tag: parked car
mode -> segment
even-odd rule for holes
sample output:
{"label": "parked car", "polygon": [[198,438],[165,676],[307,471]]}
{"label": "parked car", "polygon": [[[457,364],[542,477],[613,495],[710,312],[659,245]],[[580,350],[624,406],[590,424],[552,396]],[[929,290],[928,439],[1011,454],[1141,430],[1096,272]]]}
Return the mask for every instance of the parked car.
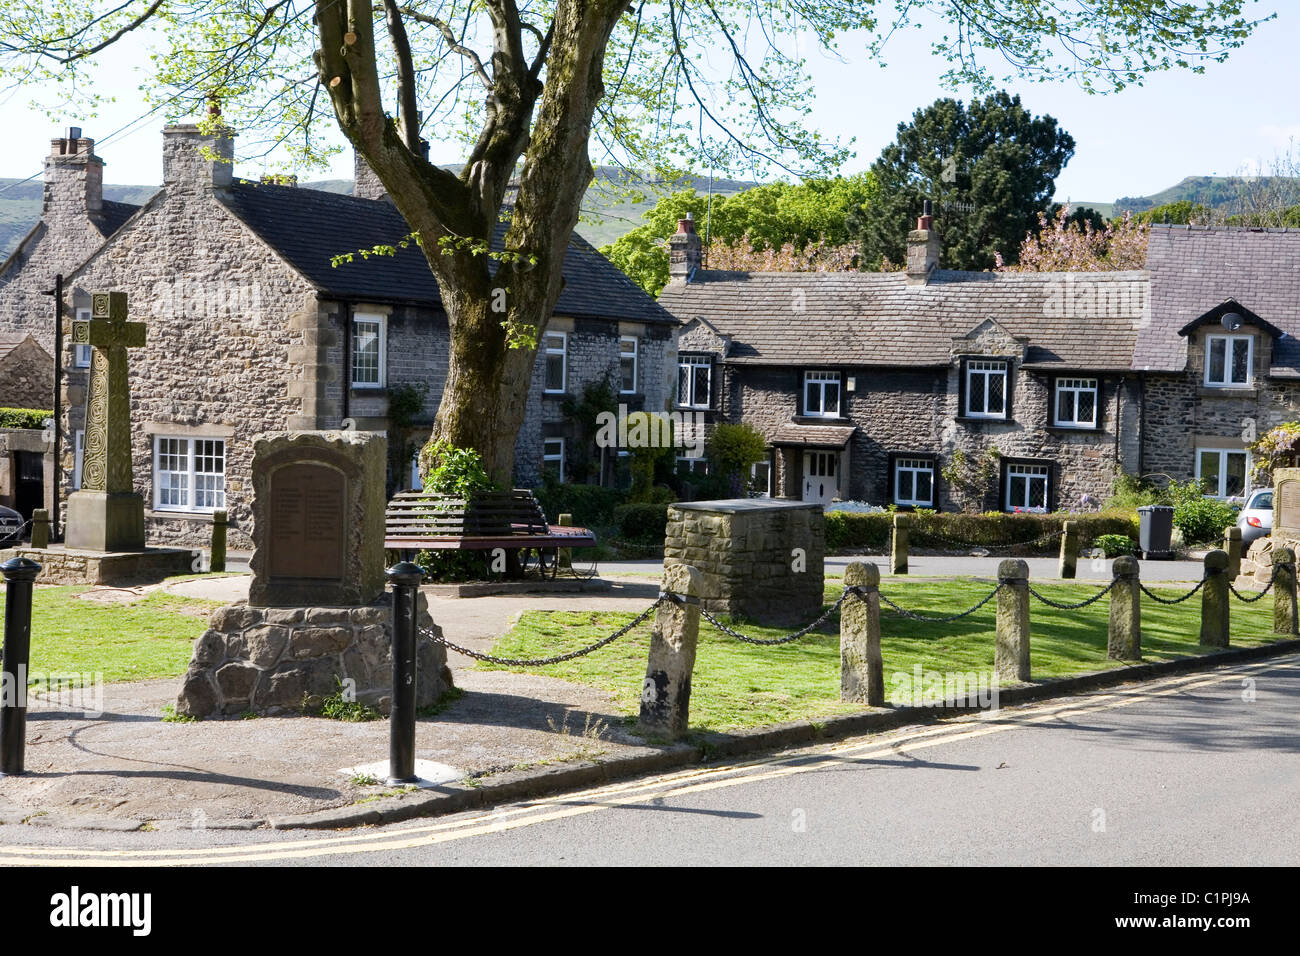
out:
{"label": "parked car", "polygon": [[1271,532],[1273,516],[1273,489],[1261,489],[1253,492],[1247,500],[1239,515],[1237,523],[1242,533],[1243,549],[1253,541]]}
{"label": "parked car", "polygon": [[21,514],[17,511],[0,505],[0,548],[14,547],[21,543],[23,527],[25,523]]}

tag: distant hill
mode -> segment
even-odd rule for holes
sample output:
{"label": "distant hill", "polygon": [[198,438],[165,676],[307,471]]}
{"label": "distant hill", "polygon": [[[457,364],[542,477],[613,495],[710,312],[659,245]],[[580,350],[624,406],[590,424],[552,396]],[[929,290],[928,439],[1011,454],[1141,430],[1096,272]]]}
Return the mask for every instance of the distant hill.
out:
{"label": "distant hill", "polygon": [[1114,202],[1115,213],[1130,211],[1136,213],[1173,202],[1186,201],[1200,204],[1230,215],[1242,211],[1238,208],[1240,197],[1245,193],[1259,194],[1264,192],[1277,197],[1288,205],[1300,204],[1300,178],[1282,177],[1255,177],[1249,180],[1236,176],[1226,177],[1201,176],[1186,178],[1177,184],[1150,196],[1142,197],[1121,197]]}

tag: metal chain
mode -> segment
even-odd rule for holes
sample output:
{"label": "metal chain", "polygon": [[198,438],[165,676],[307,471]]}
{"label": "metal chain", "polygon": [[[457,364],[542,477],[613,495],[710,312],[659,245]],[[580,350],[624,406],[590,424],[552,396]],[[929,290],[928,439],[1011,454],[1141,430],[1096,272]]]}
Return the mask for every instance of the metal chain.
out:
{"label": "metal chain", "polygon": [[1117,584],[1118,578],[1113,578],[1111,582],[1097,593],[1082,601],[1075,603],[1062,603],[1046,597],[1035,590],[1032,586],[1028,586],[1029,593],[1042,603],[1050,607],[1061,610],[1072,610],[1084,608],[1094,603],[1110,592]]}
{"label": "metal chain", "polygon": [[1195,587],[1185,594],[1180,597],[1173,599],[1164,598],[1156,594],[1143,583],[1139,581],[1139,585],[1143,593],[1160,604],[1169,605],[1175,605],[1188,599],[1194,595],[1204,586],[1206,579],[1203,578]]}
{"label": "metal chain", "polygon": [[972,614],[989,602],[1003,588],[1000,582],[991,592],[971,608],[952,615],[938,617],[923,615],[904,609],[892,601],[881,592],[879,596],[882,602],[906,619],[929,623],[944,623],[954,621]]}
{"label": "metal chain", "polygon": [[480,661],[504,666],[521,667],[533,667],[553,665],[587,655],[620,639],[648,618],[658,607],[671,599],[667,597],[661,597],[624,626],[607,637],[593,644],[578,650],[548,658],[527,660],[502,658],[474,651],[452,643],[428,628],[421,628],[419,633],[448,649]]}
{"label": "metal chain", "polygon": [[[997,544],[986,544],[975,542],[965,541],[935,532],[912,529],[910,533],[916,537],[922,537],[963,548],[990,550],[1005,550],[1009,549],[1035,547],[1060,538],[1060,532],[1050,533],[1028,541]],[[917,547],[926,547],[923,543],[917,542]]]}
{"label": "metal chain", "polygon": [[701,616],[723,633],[737,640],[756,646],[775,646],[791,643],[805,636],[827,621],[842,605],[853,588],[846,588],[835,603],[825,610],[821,616],[805,627],[787,636],[774,639],[760,639],[747,636],[731,628],[717,619],[705,608],[701,606]]}
{"label": "metal chain", "polygon": [[1275,573],[1270,579],[1264,589],[1260,592],[1252,597],[1245,597],[1242,592],[1237,590],[1230,580],[1229,583],[1229,588],[1233,595],[1245,603],[1252,603],[1260,600],[1268,594],[1273,587],[1276,577]]}

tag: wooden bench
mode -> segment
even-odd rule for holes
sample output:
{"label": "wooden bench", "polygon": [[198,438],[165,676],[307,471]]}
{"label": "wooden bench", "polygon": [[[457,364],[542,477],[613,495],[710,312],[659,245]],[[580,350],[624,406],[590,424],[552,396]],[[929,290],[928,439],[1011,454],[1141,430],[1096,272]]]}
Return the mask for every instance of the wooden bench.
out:
{"label": "wooden bench", "polygon": [[[512,491],[479,493],[469,500],[420,492],[401,492],[390,501],[386,513],[384,549],[404,553],[426,550],[506,550],[509,570],[521,572],[528,566],[529,552],[535,552],[538,566],[544,575],[554,576],[560,565],[559,549],[586,548],[596,546],[595,534],[584,528],[549,524],[540,506],[529,489],[516,489]],[[580,576],[590,576],[595,574],[594,562],[589,572],[574,572]]]}

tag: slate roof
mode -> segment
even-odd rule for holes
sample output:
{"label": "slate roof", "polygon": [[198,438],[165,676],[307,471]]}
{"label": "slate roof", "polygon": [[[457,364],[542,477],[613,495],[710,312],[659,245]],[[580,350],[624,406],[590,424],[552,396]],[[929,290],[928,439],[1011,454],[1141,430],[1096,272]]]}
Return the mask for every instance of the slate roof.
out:
{"label": "slate roof", "polygon": [[784,424],[777,428],[772,439],[773,445],[795,445],[809,447],[818,447],[841,448],[846,444],[856,430],[856,426],[828,426],[793,424]]}
{"label": "slate roof", "polygon": [[1179,371],[1185,368],[1187,339],[1178,335],[1179,330],[1230,297],[1284,333],[1274,344],[1272,374],[1278,377],[1300,377],[1300,230],[1239,227],[1204,227],[1153,225],[1148,246],[1147,268],[1151,276],[1152,321],[1140,330],[1132,367],[1157,371]]}
{"label": "slate roof", "polygon": [[102,220],[95,224],[105,238],[109,238],[118,231],[127,220],[139,210],[140,206],[132,204],[105,200],[102,204]]}
{"label": "slate roof", "polygon": [[40,344],[30,333],[0,333],[0,361],[4,361],[17,348],[29,340],[44,352],[44,348]]}
{"label": "slate roof", "polygon": [[[1027,366],[1068,370],[1129,370],[1146,300],[1146,273],[1139,271],[1099,273],[982,273],[936,270],[926,285],[907,285],[905,273],[781,273],[697,272],[690,282],[672,281],[660,295],[660,302],[684,322],[701,315],[734,341],[726,360],[731,363],[777,365],[832,364],[849,366],[934,367],[950,363],[954,339],[992,318],[1010,334],[1028,338]],[[1097,301],[1114,304],[1099,309]]]}
{"label": "slate roof", "polygon": [[[340,299],[442,305],[438,289],[422,252],[413,244],[392,257],[380,256],[331,267],[332,256],[384,244],[394,244],[411,231],[392,203],[311,189],[237,181],[230,190],[227,205],[240,219],[326,295]],[[674,324],[678,321],[575,232],[566,255],[564,273],[566,283],[554,312],[561,315]],[[498,248],[507,225],[499,224],[494,247]]]}

